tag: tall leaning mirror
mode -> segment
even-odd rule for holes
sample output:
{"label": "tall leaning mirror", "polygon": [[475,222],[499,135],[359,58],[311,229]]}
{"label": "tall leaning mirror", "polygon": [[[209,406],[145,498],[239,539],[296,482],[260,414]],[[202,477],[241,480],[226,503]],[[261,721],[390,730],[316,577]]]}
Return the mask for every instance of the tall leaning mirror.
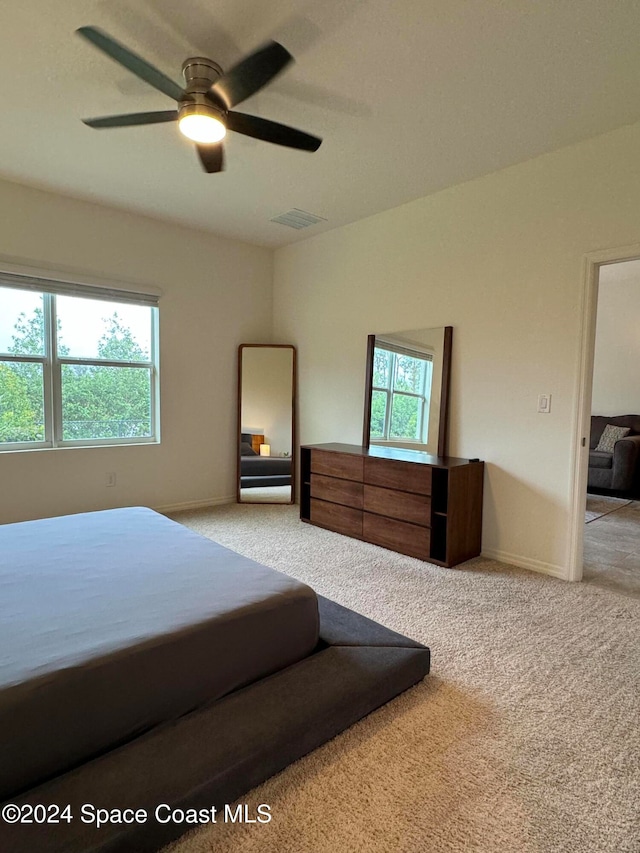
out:
{"label": "tall leaning mirror", "polygon": [[238,438],[237,461],[237,501],[243,503],[292,504],[295,499],[295,416],[296,354],[295,347],[286,345],[241,344],[238,355]]}
{"label": "tall leaning mirror", "polygon": [[443,327],[368,335],[363,436],[363,446],[379,445],[412,449],[439,456],[447,456],[448,412],[453,328]]}

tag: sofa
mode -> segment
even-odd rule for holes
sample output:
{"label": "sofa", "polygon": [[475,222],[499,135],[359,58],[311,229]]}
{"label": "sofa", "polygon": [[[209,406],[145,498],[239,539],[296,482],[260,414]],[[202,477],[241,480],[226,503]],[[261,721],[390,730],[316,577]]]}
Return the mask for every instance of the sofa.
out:
{"label": "sofa", "polygon": [[[636,414],[614,416],[606,416],[592,415],[591,422],[588,479],[588,491],[597,493],[601,492],[612,493],[633,497],[640,497],[640,415]],[[606,427],[608,424],[619,427],[627,427],[631,430],[626,436],[616,441],[612,451],[597,449]]]}

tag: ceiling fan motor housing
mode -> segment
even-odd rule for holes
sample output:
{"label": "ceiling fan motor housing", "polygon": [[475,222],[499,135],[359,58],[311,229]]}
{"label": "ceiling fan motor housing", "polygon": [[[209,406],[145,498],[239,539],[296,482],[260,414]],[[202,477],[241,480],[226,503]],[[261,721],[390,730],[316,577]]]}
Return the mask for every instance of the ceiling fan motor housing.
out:
{"label": "ceiling fan motor housing", "polygon": [[189,91],[193,86],[197,86],[199,90],[206,91],[222,75],[223,71],[220,65],[212,60],[204,57],[194,57],[188,59],[183,63],[182,70],[186,84],[186,90]]}
{"label": "ceiling fan motor housing", "polygon": [[185,80],[185,96],[179,103],[179,119],[194,114],[207,114],[224,122],[226,111],[222,105],[218,106],[208,94],[211,87],[223,73],[221,66],[212,60],[204,57],[195,57],[187,59],[183,64],[182,69]]}

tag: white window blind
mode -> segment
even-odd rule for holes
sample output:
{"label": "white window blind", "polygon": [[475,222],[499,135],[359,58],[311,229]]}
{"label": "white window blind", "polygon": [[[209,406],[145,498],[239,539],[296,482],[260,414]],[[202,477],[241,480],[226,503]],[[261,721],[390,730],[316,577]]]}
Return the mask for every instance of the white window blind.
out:
{"label": "white window blind", "polygon": [[77,283],[5,272],[0,271],[0,286],[7,286],[36,292],[96,299],[123,303],[153,306],[157,306],[159,301],[159,295],[146,292],[138,292],[133,289],[129,290],[110,287]]}

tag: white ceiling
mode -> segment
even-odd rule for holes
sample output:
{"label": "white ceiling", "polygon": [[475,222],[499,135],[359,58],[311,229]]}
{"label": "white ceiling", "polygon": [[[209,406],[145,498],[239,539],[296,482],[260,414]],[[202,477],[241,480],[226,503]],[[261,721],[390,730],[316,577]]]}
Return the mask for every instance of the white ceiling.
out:
{"label": "white ceiling", "polygon": [[[0,89],[5,112],[0,127],[0,174],[5,178],[179,222],[262,245],[278,247],[640,119],[640,2],[634,0],[310,0],[66,0],[56,3],[46,0],[5,1],[0,12]],[[206,175],[195,153],[173,124],[95,131],[81,124],[81,117],[172,108],[172,103],[73,33],[82,24],[101,27],[179,82],[185,57],[205,54],[227,68],[270,37],[282,42],[298,61],[267,87],[238,108],[324,137],[318,153],[298,152],[230,133],[226,145],[226,173]],[[328,220],[299,232],[268,220],[295,206]]]}

